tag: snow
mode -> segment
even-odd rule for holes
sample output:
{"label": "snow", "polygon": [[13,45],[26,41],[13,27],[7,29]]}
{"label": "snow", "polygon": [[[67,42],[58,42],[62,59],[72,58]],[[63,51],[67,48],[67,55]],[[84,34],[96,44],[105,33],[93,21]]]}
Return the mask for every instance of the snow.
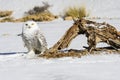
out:
{"label": "snow", "polygon": [[[23,23],[0,23],[0,69],[0,79],[3,80],[49,80],[81,80],[79,79],[86,80],[119,80],[120,78],[119,73],[120,75],[120,69],[119,71],[120,63],[120,55],[118,54],[108,54],[102,53],[99,55],[90,55],[84,56],[80,58],[73,58],[67,57],[56,59],[47,59],[39,58],[29,59],[25,58],[25,57],[27,50],[24,46],[22,40],[20,36],[17,36],[17,34],[21,33],[21,31]],[[65,32],[73,23],[73,21],[65,21],[57,20],[59,21],[43,22],[38,22],[38,24],[40,27],[46,38],[48,43],[48,47],[50,47],[58,41]],[[84,35],[81,35],[76,38],[73,41],[68,49],[71,48],[78,49],[82,49],[83,44],[84,45],[88,46],[87,45],[86,39]],[[118,29],[119,27],[119,20],[105,20],[105,21],[117,26]],[[102,22],[104,20],[97,20],[98,22]],[[97,45],[100,46],[105,46],[105,44],[100,44],[102,45]]]}
{"label": "snow", "polygon": [[76,59],[69,58],[55,59],[51,59],[47,60],[43,59],[35,59],[31,60],[19,58],[3,61],[0,64],[0,69],[1,67],[0,74],[0,79],[3,80],[38,80],[81,80],[79,79],[86,80],[119,80],[120,76],[119,78],[120,69],[119,71],[120,64],[120,60],[118,55],[100,55],[98,56],[91,56],[83,57],[80,59],[76,58]]}
{"label": "snow", "polygon": [[[25,57],[27,50],[24,46],[21,37],[16,35],[21,34],[23,23],[11,23],[7,22],[9,23],[0,23],[0,80],[119,80],[120,78],[119,73],[120,75],[120,55],[118,54],[108,54],[102,53],[99,55],[89,55],[83,56],[80,58],[74,58],[68,57],[52,59],[36,58],[32,59],[28,59]],[[12,10],[14,11],[13,16],[16,18],[23,16],[25,11],[27,11],[35,6],[39,5],[43,5],[41,1],[46,1],[52,5],[53,5],[50,9],[51,12],[58,15],[62,15],[64,10],[68,7],[71,6],[78,6],[85,5],[90,12],[90,16],[103,17],[112,17],[117,19],[108,19],[106,18],[97,20],[93,19],[93,21],[104,22],[104,21],[109,23],[113,25],[119,30],[120,30],[120,26],[119,28],[120,22],[120,14],[119,16],[120,11],[119,9],[120,7],[119,2],[120,4],[120,0],[75,0],[77,1],[71,0],[19,0],[0,0],[0,10]],[[48,47],[50,47],[54,45],[61,37],[65,32],[73,23],[73,21],[63,21],[60,17],[59,19],[49,22],[37,22],[40,27],[46,38],[48,43]],[[84,35],[80,35],[74,39],[68,49],[72,48],[75,49],[83,49],[82,45],[83,46],[87,46],[87,44],[86,39]],[[102,46],[107,46],[107,44],[101,43],[97,45],[97,47]]]}

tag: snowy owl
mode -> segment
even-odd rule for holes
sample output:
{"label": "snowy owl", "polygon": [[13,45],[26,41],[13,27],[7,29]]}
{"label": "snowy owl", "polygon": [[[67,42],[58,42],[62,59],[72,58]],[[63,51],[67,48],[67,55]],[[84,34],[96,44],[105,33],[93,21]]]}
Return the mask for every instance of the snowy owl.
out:
{"label": "snowy owl", "polygon": [[22,36],[21,34],[22,38],[22,39],[24,43],[25,47],[27,47],[28,51],[27,56],[29,58],[31,58],[35,56],[35,54],[39,54],[37,53],[43,54],[44,52],[47,48],[47,43],[45,38],[41,32],[41,31],[36,22],[32,21],[28,21],[26,22],[25,22],[22,28]]}

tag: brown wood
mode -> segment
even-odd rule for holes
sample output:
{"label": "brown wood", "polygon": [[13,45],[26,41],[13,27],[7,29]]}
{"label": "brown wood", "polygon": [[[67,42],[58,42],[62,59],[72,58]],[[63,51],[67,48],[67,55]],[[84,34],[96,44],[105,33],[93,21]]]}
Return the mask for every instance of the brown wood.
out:
{"label": "brown wood", "polygon": [[[46,51],[44,56],[47,55],[48,57],[48,55],[53,57],[53,55],[56,56],[60,56],[58,57],[65,56],[71,56],[69,55],[75,56],[79,56],[80,58],[81,54],[86,54],[90,53],[95,52],[97,43],[102,42],[104,42],[110,45],[113,49],[114,50],[109,49],[111,50],[106,50],[107,51],[113,51],[116,50],[117,52],[120,47],[120,32],[118,31],[117,30],[115,27],[109,24],[104,22],[102,23],[96,23],[98,22],[82,19],[78,19],[80,20],[76,20],[74,23],[65,33],[57,43],[55,43],[55,45]],[[80,50],[76,52],[77,51],[72,50],[74,51],[60,52],[59,50],[63,49],[68,47],[73,39],[77,36],[81,34],[85,34],[87,38],[88,48],[84,50]],[[100,51],[105,50],[104,47],[103,50],[101,47]]]}

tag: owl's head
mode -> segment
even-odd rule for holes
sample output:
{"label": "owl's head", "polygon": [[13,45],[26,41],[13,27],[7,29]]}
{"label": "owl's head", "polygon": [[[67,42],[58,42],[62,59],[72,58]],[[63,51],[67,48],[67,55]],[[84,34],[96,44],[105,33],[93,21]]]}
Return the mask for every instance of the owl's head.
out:
{"label": "owl's head", "polygon": [[29,30],[38,29],[38,26],[36,22],[32,21],[28,21],[24,23],[23,28],[25,30]]}

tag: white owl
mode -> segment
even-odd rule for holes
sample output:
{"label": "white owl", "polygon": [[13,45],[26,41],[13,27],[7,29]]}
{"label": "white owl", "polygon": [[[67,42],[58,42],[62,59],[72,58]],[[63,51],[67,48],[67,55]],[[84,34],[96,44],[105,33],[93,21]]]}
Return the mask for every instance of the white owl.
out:
{"label": "white owl", "polygon": [[34,54],[40,54],[38,53],[43,54],[44,52],[47,48],[47,43],[45,38],[41,32],[41,31],[36,22],[32,21],[28,21],[24,23],[22,30],[22,36],[21,34],[24,44],[25,44],[25,48],[26,46],[28,50],[27,56],[28,58],[32,58],[36,55]]}

